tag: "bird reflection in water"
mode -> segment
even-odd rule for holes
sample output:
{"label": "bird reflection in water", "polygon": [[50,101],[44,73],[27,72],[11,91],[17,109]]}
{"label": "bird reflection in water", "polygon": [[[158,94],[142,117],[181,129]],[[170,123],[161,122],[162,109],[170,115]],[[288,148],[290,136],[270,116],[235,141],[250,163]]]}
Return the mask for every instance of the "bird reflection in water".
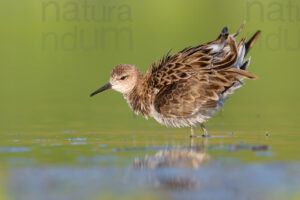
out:
{"label": "bird reflection in water", "polygon": [[197,180],[193,175],[194,172],[203,166],[209,164],[212,160],[209,154],[207,154],[205,149],[209,139],[205,137],[201,145],[195,146],[192,138],[190,141],[190,147],[178,147],[171,150],[160,150],[153,155],[147,155],[142,158],[137,158],[134,160],[133,167],[135,169],[142,173],[142,175],[146,175],[147,183],[155,187],[161,187],[167,189],[183,190],[188,189],[197,189],[200,185],[200,180]]}

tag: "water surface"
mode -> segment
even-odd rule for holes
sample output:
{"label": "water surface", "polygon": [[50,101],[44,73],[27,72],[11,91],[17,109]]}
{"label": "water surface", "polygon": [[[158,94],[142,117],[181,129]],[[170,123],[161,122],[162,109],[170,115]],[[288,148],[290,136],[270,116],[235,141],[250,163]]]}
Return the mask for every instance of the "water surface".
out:
{"label": "water surface", "polygon": [[17,199],[111,199],[119,198],[136,199],[140,198],[157,199],[200,199],[282,199],[299,197],[300,181],[300,166],[297,148],[299,137],[293,132],[285,133],[285,137],[281,138],[281,132],[272,132],[268,133],[248,131],[242,132],[211,132],[216,137],[188,139],[186,131],[175,131],[165,132],[131,133],[127,131],[114,133],[104,132],[67,132],[63,131],[59,133],[11,133],[1,134],[0,148],[2,196]]}

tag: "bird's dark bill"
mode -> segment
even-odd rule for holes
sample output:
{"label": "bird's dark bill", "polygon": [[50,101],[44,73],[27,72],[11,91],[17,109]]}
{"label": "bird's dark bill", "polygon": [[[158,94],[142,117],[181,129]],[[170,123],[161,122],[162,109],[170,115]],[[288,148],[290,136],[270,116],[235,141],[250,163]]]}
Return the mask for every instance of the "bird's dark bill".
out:
{"label": "bird's dark bill", "polygon": [[113,86],[109,83],[105,85],[94,92],[90,95],[91,97],[95,95],[108,89],[111,89],[112,87]]}

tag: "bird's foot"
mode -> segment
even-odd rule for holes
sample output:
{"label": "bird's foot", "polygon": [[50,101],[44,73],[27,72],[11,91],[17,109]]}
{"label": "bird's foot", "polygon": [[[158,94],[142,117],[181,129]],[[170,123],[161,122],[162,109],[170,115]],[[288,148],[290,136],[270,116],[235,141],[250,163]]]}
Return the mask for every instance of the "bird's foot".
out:
{"label": "bird's foot", "polygon": [[201,137],[206,138],[211,137],[209,134],[202,134]]}

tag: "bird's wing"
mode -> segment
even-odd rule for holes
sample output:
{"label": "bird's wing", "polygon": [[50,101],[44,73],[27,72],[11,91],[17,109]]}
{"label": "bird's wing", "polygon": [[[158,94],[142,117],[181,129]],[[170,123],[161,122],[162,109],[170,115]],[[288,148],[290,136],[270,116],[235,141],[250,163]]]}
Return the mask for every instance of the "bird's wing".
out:
{"label": "bird's wing", "polygon": [[214,41],[194,47],[189,47],[184,49],[176,54],[172,55],[168,54],[159,61],[151,66],[145,76],[148,80],[148,85],[152,88],[152,92],[154,97],[153,101],[156,111],[162,114],[183,116],[192,115],[195,111],[203,109],[215,108],[220,97],[225,91],[243,78],[249,78],[254,79],[257,78],[245,70],[242,70],[240,67],[236,68],[235,65],[239,59],[239,55],[242,50],[244,51],[243,56],[244,58],[246,42],[244,37],[238,45],[235,40],[237,33],[230,36],[227,32],[227,28],[225,27],[219,37]]}
{"label": "bird's wing", "polygon": [[197,113],[202,110],[212,109],[216,108],[221,97],[223,93],[236,83],[240,81],[238,76],[245,76],[248,78],[254,78],[247,75],[239,72],[242,70],[230,69],[219,72],[201,72],[193,76],[188,79],[182,79],[165,86],[158,92],[154,99],[154,107],[157,112],[166,116],[173,116],[182,117],[191,116]]}
{"label": "bird's wing", "polygon": [[[153,88],[160,90],[164,87],[177,81],[187,79],[191,77],[192,75],[201,71],[215,71],[226,70],[232,68],[238,59],[239,51],[245,48],[245,38],[238,44],[236,44],[235,39],[236,34],[230,36],[227,32],[227,28],[225,27],[219,37],[214,41],[210,42],[194,47],[190,47],[186,48],[179,52],[171,56],[168,52],[162,59],[155,63],[154,62],[145,75],[146,79],[148,79],[148,84]],[[244,72],[249,74],[248,72]]]}

